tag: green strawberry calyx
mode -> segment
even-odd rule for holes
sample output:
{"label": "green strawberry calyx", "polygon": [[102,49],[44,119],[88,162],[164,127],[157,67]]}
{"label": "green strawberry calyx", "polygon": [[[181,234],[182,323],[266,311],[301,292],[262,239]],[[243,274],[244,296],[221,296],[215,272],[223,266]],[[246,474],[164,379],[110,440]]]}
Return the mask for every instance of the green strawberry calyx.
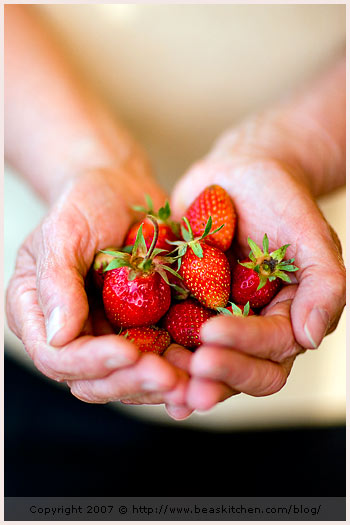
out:
{"label": "green strawberry calyx", "polygon": [[148,216],[152,216],[158,220],[158,221],[168,225],[171,229],[175,235],[179,236],[179,224],[171,220],[170,219],[171,213],[171,209],[168,200],[165,203],[157,212],[154,209],[153,201],[149,195],[145,194],[146,207],[137,205],[132,206],[132,210],[144,213]]}
{"label": "green strawberry calyx", "polygon": [[234,303],[232,302],[227,303],[231,306],[232,310],[232,313],[226,306],[225,308],[219,307],[216,308],[216,311],[218,311],[218,313],[230,316],[247,317],[249,313],[250,309],[250,305],[249,300],[245,305],[243,311]]}
{"label": "green strawberry calyx", "polygon": [[167,251],[155,247],[158,239],[159,229],[158,221],[152,216],[148,214],[147,218],[153,223],[154,229],[154,235],[148,251],[142,230],[142,223],[139,227],[134,245],[131,252],[125,251],[121,251],[99,250],[103,253],[113,257],[106,268],[102,271],[107,272],[122,267],[126,267],[130,268],[128,278],[129,282],[133,280],[138,276],[152,273],[157,271],[168,285],[173,286],[169,281],[166,272],[170,273],[182,280],[182,277],[172,268],[168,265],[175,262],[175,258],[167,256],[163,256],[160,254]]}
{"label": "green strawberry calyx", "polygon": [[203,250],[201,245],[201,241],[205,239],[209,234],[213,234],[217,232],[223,228],[224,224],[217,228],[213,231],[211,231],[212,225],[212,218],[210,215],[205,227],[203,234],[199,237],[194,238],[193,232],[190,224],[187,217],[183,217],[183,221],[185,222],[187,229],[181,224],[181,231],[184,241],[167,241],[168,243],[176,246],[175,251],[170,253],[176,253],[176,257],[175,257],[178,261],[178,271],[181,264],[181,259],[186,254],[188,246],[198,258],[203,258]]}
{"label": "green strawberry calyx", "polygon": [[269,254],[269,241],[266,232],[263,239],[263,251],[249,236],[247,241],[251,249],[249,256],[251,262],[243,263],[238,263],[247,268],[252,269],[259,274],[259,285],[257,290],[260,290],[268,281],[272,281],[278,278],[288,283],[291,283],[291,279],[286,272],[296,272],[299,268],[292,264],[295,259],[293,258],[287,260],[283,260],[285,256],[286,251],[290,244],[287,244],[274,251]]}

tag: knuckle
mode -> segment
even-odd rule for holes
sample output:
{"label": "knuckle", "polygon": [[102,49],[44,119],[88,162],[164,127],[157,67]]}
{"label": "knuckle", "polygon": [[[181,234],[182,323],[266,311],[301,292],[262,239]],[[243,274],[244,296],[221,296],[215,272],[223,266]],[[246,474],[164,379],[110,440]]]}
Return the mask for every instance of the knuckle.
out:
{"label": "knuckle", "polygon": [[277,367],[273,369],[270,369],[270,373],[267,376],[266,381],[267,387],[261,389],[261,395],[270,395],[276,393],[282,389],[286,383],[287,379],[287,374],[283,368],[275,366]]}
{"label": "knuckle", "polygon": [[72,395],[78,399],[84,402],[89,403],[97,403],[99,402],[96,397],[93,393],[91,386],[91,383],[87,381],[76,381],[72,383],[71,390]]}
{"label": "knuckle", "polygon": [[287,347],[282,350],[276,350],[271,353],[270,359],[278,363],[282,363],[284,361],[288,358],[296,356],[300,352],[301,346],[293,339]]}
{"label": "knuckle", "polygon": [[32,350],[31,353],[33,356],[33,362],[36,368],[42,373],[49,378],[56,381],[60,381],[65,378],[45,359],[43,359],[41,352],[36,350]]}

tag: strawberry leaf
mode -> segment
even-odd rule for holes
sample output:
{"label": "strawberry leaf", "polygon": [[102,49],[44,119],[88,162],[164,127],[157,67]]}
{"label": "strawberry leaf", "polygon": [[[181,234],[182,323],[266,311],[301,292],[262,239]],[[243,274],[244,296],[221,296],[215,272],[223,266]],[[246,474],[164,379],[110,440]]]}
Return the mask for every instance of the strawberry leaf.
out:
{"label": "strawberry leaf", "polygon": [[168,252],[168,250],[157,248],[155,248],[152,253],[152,257],[154,257],[158,255],[163,252]]}
{"label": "strawberry leaf", "polygon": [[223,307],[217,307],[216,310],[219,314],[223,314],[228,316],[232,316],[232,312],[228,309]]}
{"label": "strawberry leaf", "polygon": [[263,247],[264,253],[265,255],[269,255],[269,242],[266,232],[263,239]]}
{"label": "strawberry leaf", "polygon": [[[193,233],[192,228],[187,218],[188,217],[183,217],[183,221],[184,221],[187,227],[189,233],[191,237],[190,236],[190,240],[193,240]],[[188,240],[187,242],[189,242]],[[182,232],[182,229],[181,230]]]}
{"label": "strawberry leaf", "polygon": [[153,263],[151,258],[147,259],[144,259],[143,263],[141,265],[142,270],[146,272],[151,268]]}
{"label": "strawberry leaf", "polygon": [[111,255],[114,257],[117,257],[121,255],[125,255],[122,252],[118,251],[103,250],[99,250],[99,252],[106,254]]}
{"label": "strawberry leaf", "polygon": [[257,291],[264,287],[267,281],[267,277],[262,275],[259,275],[259,286],[257,287]]}
{"label": "strawberry leaf", "polygon": [[158,267],[166,271],[167,271],[181,280],[183,280],[183,278],[172,268],[168,266],[161,264],[157,265],[157,267],[158,269]]}
{"label": "strawberry leaf", "polygon": [[181,231],[183,239],[187,242],[191,242],[189,241],[193,240],[193,236],[191,236],[190,232],[187,230],[185,228],[182,224],[181,227]]}
{"label": "strawberry leaf", "polygon": [[210,232],[211,235],[216,233],[222,229],[225,225],[226,224],[222,224],[222,225],[215,229],[214,231]]}
{"label": "strawberry leaf", "polygon": [[246,316],[244,317],[248,316],[250,309],[250,305],[249,300],[245,305],[243,311],[243,316]]}
{"label": "strawberry leaf", "polygon": [[185,244],[183,244],[179,247],[178,252],[178,256],[180,259],[185,255],[187,250],[187,245]]}
{"label": "strawberry leaf", "polygon": [[291,245],[289,244],[287,244],[283,246],[277,250],[276,250],[270,254],[271,258],[275,259],[279,262],[281,262],[284,257],[286,253],[287,248]]}
{"label": "strawberry leaf", "polygon": [[263,256],[263,254],[261,250],[255,242],[254,242],[249,236],[247,241],[256,259],[262,256]]}
{"label": "strawberry leaf", "polygon": [[242,263],[238,261],[238,262],[240,265],[245,267],[249,269],[254,269],[256,266],[255,262],[247,263],[249,262],[245,263]]}
{"label": "strawberry leaf", "polygon": [[159,268],[158,271],[158,272],[166,283],[167,284],[170,286],[171,286],[171,283],[169,281],[165,271],[163,268]]}
{"label": "strawberry leaf", "polygon": [[179,246],[183,245],[183,241],[169,241],[167,238],[166,241],[169,244]]}
{"label": "strawberry leaf", "polygon": [[199,242],[191,242],[189,245],[191,248],[193,252],[197,257],[202,258],[203,258],[203,251],[201,246]]}
{"label": "strawberry leaf", "polygon": [[286,282],[291,283],[291,280],[289,276],[283,272],[281,271],[276,271],[275,274],[275,276],[280,278],[282,280]]}
{"label": "strawberry leaf", "polygon": [[153,213],[153,202],[151,198],[148,194],[146,194],[144,195],[146,203],[148,208],[147,212],[149,213]]}
{"label": "strawberry leaf", "polygon": [[134,211],[142,212],[146,214],[147,214],[148,210],[143,206],[136,205],[132,206],[132,208]]}
{"label": "strawberry leaf", "polygon": [[113,259],[103,271],[105,272],[119,268],[124,267],[130,267],[130,265],[129,261],[121,259],[120,259],[117,258]]}
{"label": "strawberry leaf", "polygon": [[134,257],[144,255],[147,253],[147,248],[144,237],[143,236],[142,228],[143,224],[141,224],[137,232],[136,240],[135,241],[132,252],[132,257]]}
{"label": "strawberry leaf", "polygon": [[170,216],[171,212],[169,203],[170,202],[166,201],[165,205],[159,209],[158,214],[159,219],[165,222]]}
{"label": "strawberry leaf", "polygon": [[200,239],[204,239],[209,233],[211,229],[212,225],[212,218],[210,215],[206,224],[205,229]]}
{"label": "strawberry leaf", "polygon": [[282,266],[282,263],[278,265],[278,269],[285,271],[293,272],[298,270],[299,268],[294,265],[288,264]]}
{"label": "strawberry leaf", "polygon": [[125,253],[131,254],[132,253],[133,245],[126,245],[125,247],[121,248],[121,251]]}
{"label": "strawberry leaf", "polygon": [[231,303],[232,310],[234,315],[238,316],[242,316],[242,312],[241,310],[235,303],[231,302],[230,305]]}

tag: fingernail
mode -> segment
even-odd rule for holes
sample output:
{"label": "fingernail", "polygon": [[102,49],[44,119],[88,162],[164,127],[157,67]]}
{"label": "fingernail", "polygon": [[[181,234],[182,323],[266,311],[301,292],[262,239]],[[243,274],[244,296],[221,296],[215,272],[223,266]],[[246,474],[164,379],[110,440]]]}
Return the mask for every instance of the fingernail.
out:
{"label": "fingernail", "polygon": [[218,343],[230,345],[232,342],[232,335],[226,332],[225,327],[221,320],[217,319],[215,321],[215,329],[213,329],[213,321],[205,323],[201,328],[200,334],[202,342],[211,343]]}
{"label": "fingernail", "polygon": [[124,356],[119,356],[115,357],[115,356],[110,358],[105,361],[105,367],[109,369],[113,369],[130,365],[134,362]]}
{"label": "fingernail", "polygon": [[329,324],[329,316],[328,312],[323,309],[319,308],[315,308],[310,312],[304,327],[304,331],[311,344],[314,349],[318,348],[327,331]]}
{"label": "fingernail", "polygon": [[49,345],[53,339],[58,332],[63,328],[64,324],[64,316],[62,310],[59,306],[58,306],[53,309],[53,310],[46,324],[47,342]]}

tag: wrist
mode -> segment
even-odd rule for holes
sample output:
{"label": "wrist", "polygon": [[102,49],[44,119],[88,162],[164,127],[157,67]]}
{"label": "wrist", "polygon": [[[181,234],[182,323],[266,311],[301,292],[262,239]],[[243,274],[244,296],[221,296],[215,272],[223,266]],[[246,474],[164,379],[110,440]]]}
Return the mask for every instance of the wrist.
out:
{"label": "wrist", "polygon": [[302,107],[298,109],[292,106],[275,109],[258,114],[246,120],[237,129],[227,131],[215,145],[208,159],[213,160],[231,158],[234,163],[258,161],[278,163],[299,182],[308,188],[315,197],[332,190],[337,186],[337,175],[342,168],[342,155],[337,144],[319,122],[303,111]]}

